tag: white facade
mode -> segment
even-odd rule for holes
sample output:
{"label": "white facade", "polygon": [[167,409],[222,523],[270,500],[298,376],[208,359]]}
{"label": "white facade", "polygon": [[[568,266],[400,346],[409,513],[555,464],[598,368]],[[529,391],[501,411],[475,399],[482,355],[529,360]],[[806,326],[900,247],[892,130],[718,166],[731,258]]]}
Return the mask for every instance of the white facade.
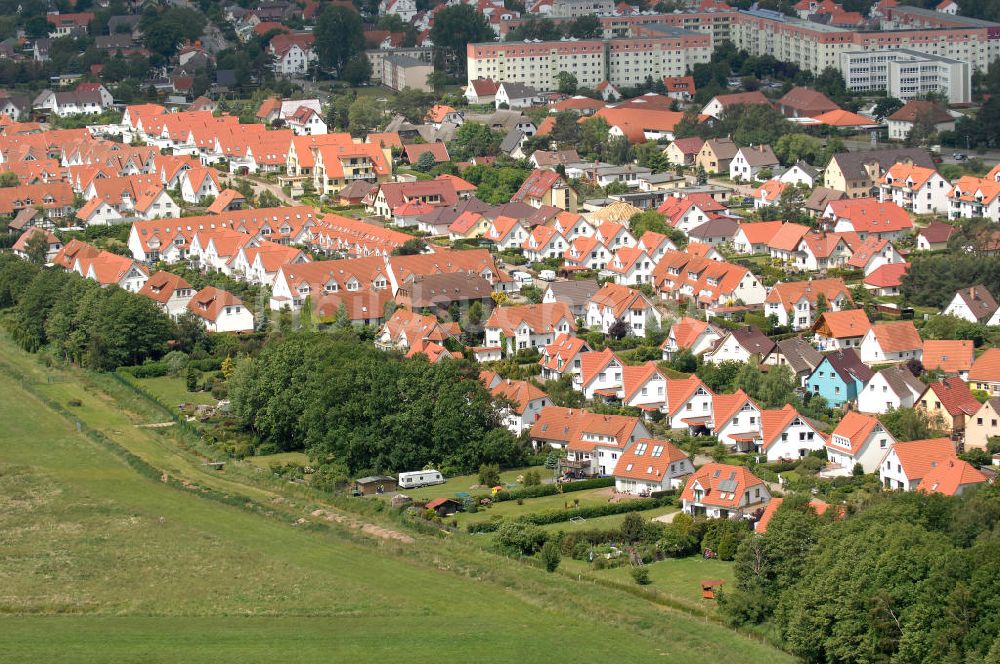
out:
{"label": "white facade", "polygon": [[905,362],[911,359],[915,359],[920,360],[922,356],[922,348],[908,349],[890,352],[883,351],[879,342],[874,333],[874,330],[869,330],[862,340],[859,349],[859,353],[862,361],[866,364],[870,365],[897,362]]}
{"label": "white facade", "polygon": [[907,101],[923,97],[932,92],[946,95],[949,104],[968,103],[971,99],[971,74],[968,62],[904,49],[891,50],[853,51],[840,54],[838,69],[844,77],[848,90],[859,93],[870,92],[883,92],[888,96]]}
{"label": "white facade", "polygon": [[675,411],[668,421],[671,429],[688,429],[688,424],[683,420],[694,418],[711,418],[713,411],[713,394],[703,386],[699,385],[695,392],[681,404],[668,404],[669,410]]}
{"label": "white facade", "polygon": [[890,201],[914,214],[947,214],[950,204],[948,196],[951,186],[940,174],[935,172],[930,178],[918,188],[914,189],[911,182],[897,182],[892,184],[882,183],[879,188],[880,202]]}
{"label": "white facade", "polygon": [[921,393],[904,385],[900,387],[902,394],[897,393],[895,388],[888,382],[881,371],[874,375],[867,385],[863,387],[858,396],[858,410],[863,413],[882,414],[894,409],[909,409],[913,407]]}
{"label": "white facade", "polygon": [[798,414],[791,422],[764,451],[768,461],[777,461],[783,459],[797,459],[807,456],[809,452],[821,450],[825,448],[825,439]]}
{"label": "white facade", "polygon": [[875,425],[863,443],[853,453],[850,439],[837,434],[831,435],[831,441],[826,446],[827,458],[830,463],[840,467],[827,472],[831,476],[850,476],[856,464],[861,464],[865,473],[874,473],[879,467],[880,462],[895,443],[893,436],[880,423]]}

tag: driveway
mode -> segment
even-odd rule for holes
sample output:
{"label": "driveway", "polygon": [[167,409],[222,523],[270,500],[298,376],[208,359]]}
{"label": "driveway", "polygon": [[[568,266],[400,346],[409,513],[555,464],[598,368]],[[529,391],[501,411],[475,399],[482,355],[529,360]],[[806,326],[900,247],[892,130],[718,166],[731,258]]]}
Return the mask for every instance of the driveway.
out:
{"label": "driveway", "polygon": [[221,174],[224,186],[229,187],[233,183],[237,177],[244,179],[250,182],[253,188],[255,196],[266,190],[274,195],[284,204],[294,206],[301,204],[290,196],[286,194],[280,187],[275,184],[259,179],[255,176],[251,175],[241,176],[235,176],[231,174]]}

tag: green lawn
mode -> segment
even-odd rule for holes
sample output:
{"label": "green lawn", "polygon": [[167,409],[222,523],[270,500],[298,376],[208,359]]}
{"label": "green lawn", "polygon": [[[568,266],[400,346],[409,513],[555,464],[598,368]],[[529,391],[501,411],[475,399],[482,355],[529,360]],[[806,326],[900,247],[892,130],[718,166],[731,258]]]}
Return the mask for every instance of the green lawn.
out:
{"label": "green lawn", "polygon": [[183,376],[174,377],[168,376],[150,378],[136,379],[134,382],[158,398],[165,404],[173,408],[182,403],[189,403],[215,405],[218,401],[208,392],[201,391],[195,392],[188,392],[186,388],[186,382]]}
{"label": "green lawn", "polygon": [[241,462],[265,469],[269,469],[271,465],[275,463],[283,465],[288,464],[297,464],[305,466],[309,464],[309,458],[305,453],[299,452],[286,452],[269,455],[245,457]]}
{"label": "green lawn", "polygon": [[[419,500],[425,500],[438,497],[453,497],[458,493],[489,493],[490,489],[479,484],[478,475],[463,475],[450,478],[443,484],[419,488],[405,491],[406,495]],[[516,481],[518,477],[523,475],[529,468],[521,468],[500,472],[501,484],[505,486],[519,486]],[[540,466],[535,468],[545,478],[550,477],[552,472]]]}
{"label": "green lawn", "polygon": [[[467,522],[485,521],[495,517],[511,518],[522,514],[597,505],[604,505],[608,503],[610,488],[600,488],[528,499],[524,499],[523,504],[519,505],[516,500],[505,501],[494,504],[488,508],[482,509],[475,513],[460,513],[454,516],[461,525]],[[580,504],[574,504],[578,499]]]}
{"label": "green lawn", "polygon": [[[626,513],[588,519],[581,522],[566,522],[543,525],[542,528],[551,532],[570,532],[595,529],[604,530],[609,530],[620,526],[626,515]],[[679,511],[678,507],[669,506],[640,512],[643,517],[648,520],[658,516]]]}
{"label": "green lawn", "polygon": [[[205,471],[198,460],[176,446],[177,429],[135,429],[147,412],[127,396],[115,401],[100,388],[102,378],[83,379],[78,372],[42,369],[0,337],[0,420],[5,424],[0,443],[0,624],[6,661],[143,662],[371,661],[377,657],[402,657],[415,662],[524,660],[582,662],[627,658],[645,662],[659,655],[669,662],[787,662],[790,657],[716,625],[611,589],[584,584],[485,553],[466,542],[415,535],[412,543],[389,542],[343,529],[294,524],[317,505],[240,482],[240,476]],[[182,490],[139,474],[30,394],[22,383],[61,403],[76,397],[84,403],[71,414],[171,475],[194,482]],[[199,486],[225,489],[269,506],[276,518],[199,497]]]}
{"label": "green lawn", "polygon": [[[712,579],[724,581],[726,585],[733,585],[733,563],[716,560],[706,560],[699,556],[677,559],[668,559],[647,565],[652,582],[649,587],[672,597],[706,606],[715,606],[712,602],[702,599],[700,581]],[[628,565],[618,568],[594,572],[596,576],[609,578],[625,583],[633,583]]]}

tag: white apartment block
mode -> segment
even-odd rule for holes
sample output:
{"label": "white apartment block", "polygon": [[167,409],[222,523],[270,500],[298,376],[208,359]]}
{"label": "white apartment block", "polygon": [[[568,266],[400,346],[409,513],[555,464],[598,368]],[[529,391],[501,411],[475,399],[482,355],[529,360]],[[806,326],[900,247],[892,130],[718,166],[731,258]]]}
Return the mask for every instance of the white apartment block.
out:
{"label": "white apartment block", "polygon": [[630,87],[642,83],[647,77],[682,76],[695,64],[709,61],[712,50],[712,37],[708,34],[664,26],[656,31],[658,36],[620,39],[565,40],[545,42],[510,42],[469,44],[467,48],[468,82],[481,78],[523,84],[542,91],[555,90],[558,86],[557,75],[563,71],[573,73],[581,87],[594,88],[605,79],[616,86]]}
{"label": "white apartment block", "polygon": [[968,63],[949,58],[926,54],[907,49],[885,49],[872,51],[854,51],[841,53],[839,68],[844,78],[848,89],[854,92],[879,92],[905,101],[924,97],[931,92],[943,93],[950,103],[968,103],[971,99],[971,75]]}

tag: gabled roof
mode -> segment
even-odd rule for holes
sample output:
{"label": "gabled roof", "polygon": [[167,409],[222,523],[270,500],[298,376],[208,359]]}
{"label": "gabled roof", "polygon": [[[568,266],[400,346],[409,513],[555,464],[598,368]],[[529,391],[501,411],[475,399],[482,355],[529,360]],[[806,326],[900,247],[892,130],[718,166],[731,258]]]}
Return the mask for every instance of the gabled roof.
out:
{"label": "gabled roof", "polygon": [[854,310],[828,311],[819,316],[812,327],[815,332],[825,328],[824,336],[838,339],[862,337],[871,329],[871,323],[863,309],[852,309]]}
{"label": "gabled roof", "polygon": [[504,398],[512,402],[516,405],[516,411],[519,415],[523,415],[531,402],[546,398],[547,394],[534,385],[524,380],[517,380],[505,379],[490,390],[493,397],[498,398]]}
{"label": "gabled roof", "polygon": [[620,457],[615,467],[615,477],[661,482],[663,478],[669,476],[670,465],[689,458],[687,454],[668,440],[640,438],[627,450]]}
{"label": "gabled roof", "polygon": [[969,372],[969,381],[974,382],[978,381],[983,382],[1000,382],[1000,348],[989,348],[977,358]]}
{"label": "gabled roof", "polygon": [[165,304],[173,296],[175,291],[179,289],[190,289],[191,285],[186,280],[179,276],[166,271],[159,271],[150,276],[147,281],[138,293],[146,296],[161,304]]}
{"label": "gabled roof", "polygon": [[810,88],[795,86],[777,102],[781,106],[797,110],[802,116],[813,117],[840,108],[824,94],[816,90]]}
{"label": "gabled roof", "polygon": [[[857,455],[872,433],[880,424],[877,418],[869,415],[862,414],[856,411],[848,410],[833,431],[826,445],[839,450],[848,450],[853,455]],[[848,439],[850,443],[848,448],[837,442],[839,436]]]}
{"label": "gabled roof", "polygon": [[911,263],[890,263],[879,266],[862,280],[867,285],[879,288],[890,288],[894,287],[899,288],[902,284],[902,279],[910,268]]}
{"label": "gabled roof", "polygon": [[922,394],[926,386],[918,379],[904,366],[894,366],[885,368],[879,373],[896,395],[901,396],[911,395],[915,398]]}
{"label": "gabled roof", "polygon": [[776,166],[779,162],[770,145],[759,145],[740,148],[738,154],[742,154],[748,165],[756,167]]}
{"label": "gabled roof", "polygon": [[961,289],[956,292],[956,296],[962,299],[966,305],[979,322],[984,322],[988,321],[1000,306],[989,291],[981,283],[967,288]]}
{"label": "gabled roof", "polygon": [[560,302],[500,307],[494,309],[484,328],[499,328],[505,336],[514,336],[517,328],[524,324],[535,334],[541,334],[549,332],[555,332],[557,324],[563,320],[567,322],[571,331],[576,331],[576,322],[567,305]]}
{"label": "gabled roof", "polygon": [[863,363],[857,351],[852,347],[827,354],[824,359],[845,383],[855,381],[865,384],[869,382],[874,374],[870,368]]}
{"label": "gabled roof", "polygon": [[[743,466],[714,463],[708,463],[696,471],[687,481],[681,496],[682,501],[699,503],[727,508],[736,508],[742,500],[745,492],[764,483]],[[695,487],[699,487],[703,491],[702,498],[695,500]]]}
{"label": "gabled roof", "polygon": [[710,326],[708,322],[698,319],[685,316],[675,322],[671,327],[668,339],[672,338],[675,342],[678,348],[684,349],[692,347],[700,335],[710,330],[720,336],[718,330]]}
{"label": "gabled roof", "polygon": [[[766,505],[763,512],[754,527],[754,532],[758,534],[762,534],[766,532],[772,519],[780,506],[783,502],[783,498],[775,497]],[[817,499],[811,499],[808,504],[818,517],[826,513],[830,505],[824,501]]]}
{"label": "gabled roof", "polygon": [[907,186],[915,190],[924,186],[933,176],[937,174],[936,170],[908,163],[898,163],[892,165],[887,171],[883,179],[883,183],[897,187]]}
{"label": "gabled roof", "polygon": [[[963,487],[975,484],[985,483],[988,481],[985,475],[966,461],[959,459],[949,459],[935,465],[926,472],[917,487],[917,491],[932,493],[939,493],[950,496],[956,495]],[[953,0],[946,0],[942,5],[950,4]]]}
{"label": "gabled roof", "polygon": [[935,438],[910,441],[901,441],[896,443],[888,454],[895,454],[907,478],[911,481],[916,481],[921,479],[930,471],[937,466],[956,458],[954,446],[949,438]]}
{"label": "gabled roof", "polygon": [[526,199],[539,199],[562,182],[562,178],[557,172],[537,169],[531,173],[511,199],[511,201],[520,202]]}
{"label": "gabled roof", "polygon": [[671,145],[678,149],[682,154],[689,155],[697,155],[700,151],[705,142],[703,138],[697,137],[675,139]]}
{"label": "gabled roof", "polygon": [[842,109],[835,109],[813,117],[820,124],[837,127],[855,127],[876,126],[878,123],[871,119]]}
{"label": "gabled roof", "polygon": [[935,124],[951,122],[954,122],[954,118],[942,107],[934,102],[923,100],[911,100],[893,114],[887,117],[889,121],[904,122],[913,123],[919,120],[927,119]]}
{"label": "gabled roof", "polygon": [[919,231],[918,235],[922,236],[931,244],[937,244],[947,242],[956,231],[955,227],[951,225],[942,222],[934,221]]}
{"label": "gabled roof", "polygon": [[780,435],[797,419],[806,424],[819,436],[825,440],[825,436],[808,419],[800,415],[794,406],[787,403],[782,409],[761,410],[761,432],[763,449],[767,449],[780,439]]}
{"label": "gabled roof", "polygon": [[424,153],[429,153],[433,156],[435,163],[448,162],[450,159],[445,143],[422,143],[420,144],[408,144],[403,147],[407,161],[412,164],[416,164]]}
{"label": "gabled roof", "polygon": [[712,395],[711,390],[696,376],[693,375],[685,379],[667,379],[667,402],[669,414],[673,415],[678,412],[685,403],[696,393],[699,388]]}
{"label": "gabled roof", "polygon": [[234,295],[224,290],[209,286],[195,293],[187,306],[188,310],[200,317],[215,323],[225,307],[242,305],[242,301]]}
{"label": "gabled roof", "polygon": [[[632,436],[639,425],[639,421],[636,417],[617,415],[601,415],[582,411],[567,447],[571,450],[590,452],[599,446],[623,449],[628,445]],[[598,442],[597,437],[604,438]]]}
{"label": "gabled roof", "polygon": [[834,200],[829,205],[836,219],[845,219],[849,221],[856,232],[882,233],[889,232],[894,232],[911,229],[913,225],[907,213],[904,209],[892,202],[880,202],[876,199],[870,198]]}
{"label": "gabled roof", "polygon": [[758,405],[742,389],[738,389],[734,394],[715,394],[712,401],[713,417],[713,428],[717,433],[735,415],[748,403],[760,410]]}
{"label": "gabled roof", "polygon": [[871,259],[884,249],[889,244],[888,240],[878,238],[877,236],[872,235],[855,248],[853,253],[847,264],[853,267],[864,268],[868,264]]}
{"label": "gabled roof", "polygon": [[770,303],[781,303],[787,311],[804,299],[816,306],[820,294],[824,295],[828,303],[831,303],[839,297],[844,296],[847,302],[853,302],[850,292],[842,279],[838,278],[807,280],[807,281],[776,283],[764,301]]}
{"label": "gabled roof", "polygon": [[771,352],[781,352],[791,369],[796,373],[809,373],[813,370],[822,362],[823,356],[811,344],[801,337],[797,336],[777,341],[776,349]]}
{"label": "gabled roof", "polygon": [[957,377],[947,377],[940,381],[927,385],[926,392],[933,391],[941,403],[942,407],[952,416],[963,414],[971,416],[978,411],[981,405],[971,392],[967,384]]}
{"label": "gabled roof", "polygon": [[974,343],[970,340],[928,340],[923,342],[922,364],[926,370],[940,370],[947,374],[951,374],[970,371],[975,359]]}
{"label": "gabled roof", "polygon": [[877,323],[872,326],[871,332],[884,353],[893,353],[922,348],[922,340],[912,321],[895,321],[893,322]]}
{"label": "gabled roof", "polygon": [[616,318],[620,318],[629,310],[646,310],[652,308],[652,304],[646,296],[641,292],[619,284],[608,282],[603,285],[591,298],[590,302],[600,308],[607,307],[611,309]]}

